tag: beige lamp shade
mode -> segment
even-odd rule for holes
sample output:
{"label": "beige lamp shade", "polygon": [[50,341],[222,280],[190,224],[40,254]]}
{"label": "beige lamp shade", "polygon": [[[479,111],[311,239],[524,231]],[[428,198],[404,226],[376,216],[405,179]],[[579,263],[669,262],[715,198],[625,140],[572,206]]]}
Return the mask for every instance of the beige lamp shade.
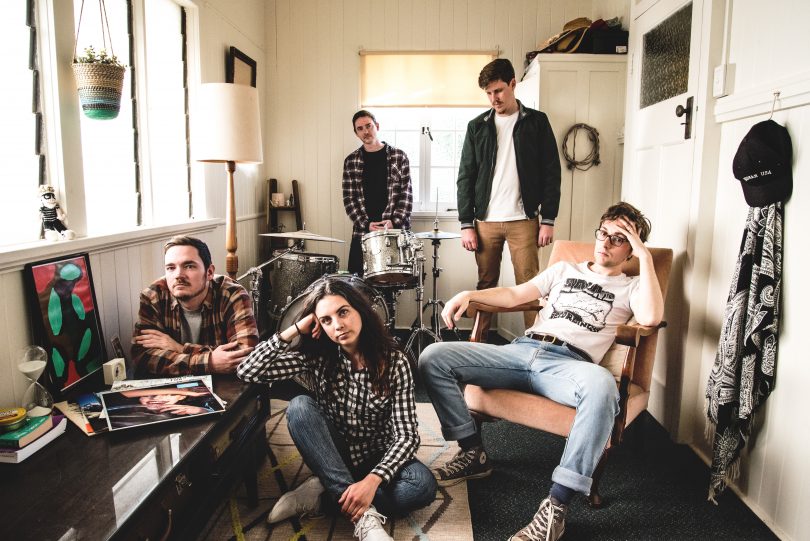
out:
{"label": "beige lamp shade", "polygon": [[260,125],[259,100],[257,88],[245,85],[226,83],[208,83],[200,85],[195,118],[196,128],[195,160],[206,162],[230,162],[257,164],[263,161]]}

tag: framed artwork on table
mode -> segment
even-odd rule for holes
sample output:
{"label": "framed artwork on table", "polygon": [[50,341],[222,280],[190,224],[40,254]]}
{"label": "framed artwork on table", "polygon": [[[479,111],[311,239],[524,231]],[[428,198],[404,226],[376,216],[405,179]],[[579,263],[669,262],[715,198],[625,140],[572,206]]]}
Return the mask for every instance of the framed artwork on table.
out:
{"label": "framed artwork on table", "polygon": [[257,62],[235,47],[231,46],[226,57],[226,83],[231,83],[248,85],[256,88],[257,70]]}
{"label": "framed artwork on table", "polygon": [[25,264],[24,271],[26,293],[35,341],[48,352],[47,385],[54,393],[59,394],[101,368],[107,359],[87,252]]}

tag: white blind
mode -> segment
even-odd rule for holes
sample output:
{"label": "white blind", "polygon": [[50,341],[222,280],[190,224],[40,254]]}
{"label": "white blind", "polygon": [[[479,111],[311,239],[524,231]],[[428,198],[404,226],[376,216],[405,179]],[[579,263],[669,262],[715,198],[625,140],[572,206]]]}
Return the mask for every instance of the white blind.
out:
{"label": "white blind", "polygon": [[361,107],[408,107],[412,106],[451,107],[466,107],[489,106],[485,93],[477,85],[480,70],[497,56],[497,52],[387,52],[365,51],[361,53],[361,66],[360,101]]}

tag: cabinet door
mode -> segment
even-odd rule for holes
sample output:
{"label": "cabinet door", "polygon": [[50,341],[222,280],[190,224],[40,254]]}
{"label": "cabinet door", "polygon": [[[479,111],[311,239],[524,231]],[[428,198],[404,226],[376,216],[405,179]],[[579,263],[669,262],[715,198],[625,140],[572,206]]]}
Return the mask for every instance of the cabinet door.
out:
{"label": "cabinet door", "polygon": [[[603,211],[611,204],[619,200],[621,191],[626,74],[626,56],[616,55],[542,54],[535,58],[515,91],[516,96],[524,105],[541,110],[548,115],[558,146],[562,171],[560,206],[555,225],[555,239],[591,241]],[[584,123],[599,131],[600,164],[592,166],[588,171],[569,170],[561,149],[566,133],[577,123]],[[592,147],[586,130],[579,130],[574,153],[574,141],[569,137],[568,150],[577,161],[586,158]],[[499,314],[499,325],[519,336],[523,324],[522,315]],[[502,264],[501,281],[502,285],[514,285],[513,270],[509,258],[505,257]],[[540,250],[540,270],[545,269],[551,250],[549,246]]]}
{"label": "cabinet door", "polygon": [[[540,106],[549,116],[559,146],[562,169],[561,202],[558,220],[560,226],[557,238],[576,240],[592,240],[592,234],[604,209],[619,198],[621,183],[622,129],[624,120],[625,62],[581,62],[541,62],[540,77]],[[600,163],[585,171],[567,169],[567,164],[563,157],[562,144],[567,132],[577,123],[587,124],[599,132]],[[575,142],[572,134],[567,145],[569,155],[576,160],[583,160],[593,148],[586,130],[578,130]]]}

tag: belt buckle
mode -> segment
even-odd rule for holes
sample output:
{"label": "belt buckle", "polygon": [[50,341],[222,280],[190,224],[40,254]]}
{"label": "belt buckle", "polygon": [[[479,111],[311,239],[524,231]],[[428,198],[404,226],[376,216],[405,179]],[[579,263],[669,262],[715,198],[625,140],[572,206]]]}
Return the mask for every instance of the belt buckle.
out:
{"label": "belt buckle", "polygon": [[540,334],[540,341],[543,342],[551,343],[553,345],[556,343],[557,339],[556,337],[551,335],[545,334]]}

